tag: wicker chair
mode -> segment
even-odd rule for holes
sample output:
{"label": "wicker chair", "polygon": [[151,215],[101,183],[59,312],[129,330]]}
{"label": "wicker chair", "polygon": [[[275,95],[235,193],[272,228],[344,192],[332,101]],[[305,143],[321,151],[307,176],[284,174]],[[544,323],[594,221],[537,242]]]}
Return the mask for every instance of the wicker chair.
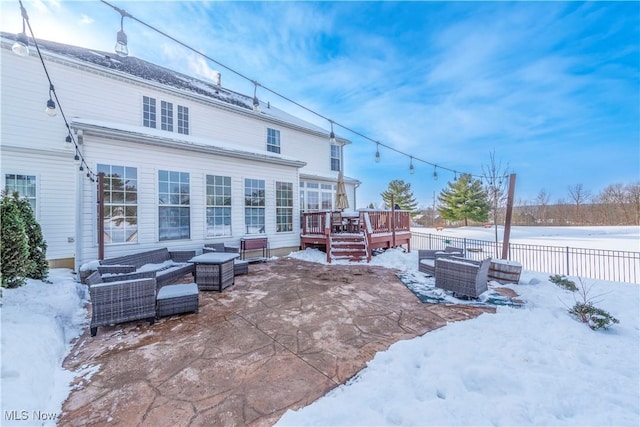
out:
{"label": "wicker chair", "polygon": [[418,250],[418,263],[419,271],[431,276],[435,276],[435,260],[438,258],[460,257],[464,257],[464,249],[448,246],[443,250]]}
{"label": "wicker chair", "polygon": [[[204,245],[203,253],[214,252],[240,253],[240,248],[235,246],[228,246],[223,243],[210,243]],[[248,274],[248,270],[249,262],[245,260],[239,259],[234,259],[234,276],[245,274]]]}
{"label": "wicker chair", "polygon": [[491,259],[486,259],[482,261],[478,261],[457,257],[451,257],[449,258],[437,258],[435,261],[435,286],[445,290],[452,291],[454,295],[475,298],[487,290],[488,275]]}
{"label": "wicker chair", "polygon": [[151,278],[136,279],[104,283],[98,270],[89,276],[86,281],[89,286],[92,308],[92,315],[90,325],[91,336],[96,336],[98,326],[122,323],[142,319],[148,320],[152,325],[155,321],[156,315],[156,280]]}

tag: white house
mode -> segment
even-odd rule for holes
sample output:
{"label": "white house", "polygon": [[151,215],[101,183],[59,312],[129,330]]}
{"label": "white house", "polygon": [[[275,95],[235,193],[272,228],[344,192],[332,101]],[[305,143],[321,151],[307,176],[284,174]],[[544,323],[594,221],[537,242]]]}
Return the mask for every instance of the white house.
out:
{"label": "white house", "polygon": [[[132,57],[121,58],[113,54],[41,40],[37,41],[60,103],[55,118],[44,113],[50,90],[44,69],[32,42],[27,58],[12,53],[15,34],[1,33],[1,134],[0,145],[2,188],[30,198],[48,245],[47,255],[52,266],[76,267],[98,257],[98,220],[104,221],[105,258],[165,246],[171,249],[198,249],[210,242],[238,242],[241,238],[261,235],[269,238],[272,254],[283,254],[300,247],[300,215],[303,211],[332,210],[339,171],[343,166],[343,147],[351,142],[341,137],[331,143],[328,131],[262,102],[258,112],[253,109],[252,98],[211,83]],[[105,172],[105,207],[102,216],[96,211],[97,187],[74,160],[75,148],[64,148],[68,132],[61,114],[65,114],[79,149],[79,154],[94,173]],[[349,206],[355,207],[357,179],[345,178]]]}

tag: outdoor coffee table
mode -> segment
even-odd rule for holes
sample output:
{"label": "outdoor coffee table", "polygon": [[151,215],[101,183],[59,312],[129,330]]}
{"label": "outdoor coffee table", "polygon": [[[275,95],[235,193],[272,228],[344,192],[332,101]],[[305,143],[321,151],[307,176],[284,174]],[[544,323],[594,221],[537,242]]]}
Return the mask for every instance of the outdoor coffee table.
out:
{"label": "outdoor coffee table", "polygon": [[215,290],[220,292],[227,287],[234,284],[234,259],[240,255],[236,253],[216,252],[202,254],[192,258],[188,261],[195,264],[195,271],[196,275],[195,279],[199,290]]}

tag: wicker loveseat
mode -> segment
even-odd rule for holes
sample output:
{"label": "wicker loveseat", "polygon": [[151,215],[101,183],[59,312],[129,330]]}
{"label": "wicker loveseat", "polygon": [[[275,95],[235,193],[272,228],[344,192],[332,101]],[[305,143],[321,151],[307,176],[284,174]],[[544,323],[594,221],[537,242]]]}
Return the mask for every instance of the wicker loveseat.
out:
{"label": "wicker loveseat", "polygon": [[162,248],[153,250],[102,260],[97,268],[98,272],[102,275],[102,281],[107,282],[148,278],[153,278],[156,280],[158,289],[166,285],[174,283],[185,275],[194,272],[194,265],[187,261],[195,256],[195,251],[170,251],[166,248]]}
{"label": "wicker loveseat", "polygon": [[148,320],[152,325],[155,321],[156,315],[156,280],[152,278],[142,278],[104,283],[99,272],[95,271],[85,280],[89,286],[92,308],[90,327],[91,336],[95,336],[99,326],[122,323],[142,319]]}
{"label": "wicker loveseat", "polygon": [[464,249],[448,246],[443,250],[418,250],[418,264],[419,271],[431,276],[435,276],[435,260],[438,258],[446,258],[454,256],[460,257],[464,257]]}
{"label": "wicker loveseat", "polygon": [[451,257],[449,258],[437,258],[435,261],[435,286],[445,290],[452,291],[455,295],[475,298],[487,290],[488,275],[491,259],[486,259],[482,261],[478,261],[457,257]]}

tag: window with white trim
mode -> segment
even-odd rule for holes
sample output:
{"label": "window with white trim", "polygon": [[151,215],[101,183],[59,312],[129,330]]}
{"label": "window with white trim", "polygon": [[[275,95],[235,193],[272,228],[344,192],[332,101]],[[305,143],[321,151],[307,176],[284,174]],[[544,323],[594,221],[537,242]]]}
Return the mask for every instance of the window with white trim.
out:
{"label": "window with white trim", "polygon": [[245,179],[245,230],[246,234],[258,234],[265,233],[265,181],[256,179]]}
{"label": "window with white trim", "polygon": [[334,171],[340,171],[341,169],[341,154],[340,145],[335,144],[331,144],[331,170]]}
{"label": "window with white trim", "polygon": [[28,200],[33,210],[34,214],[36,213],[36,176],[32,175],[18,174],[5,174],[5,188],[8,194],[11,195],[17,192],[19,196]]}
{"label": "window with white trim", "polygon": [[173,131],[173,103],[168,102],[164,101],[161,101],[161,129],[167,131]]}
{"label": "window with white trim", "polygon": [[276,182],[276,232],[289,232],[293,230],[293,184],[286,182]]}
{"label": "window with white trim", "polygon": [[189,173],[176,171],[158,170],[158,186],[159,240],[169,240],[190,239],[190,194]]}
{"label": "window with white trim", "polygon": [[156,99],[151,97],[143,96],[143,127],[156,128]]}
{"label": "window with white trim", "polygon": [[104,243],[134,243],[138,241],[138,228],[137,219],[138,209],[137,186],[137,168],[115,165],[97,164],[97,173],[104,173],[104,183],[103,192],[104,208],[102,218],[104,226]]}
{"label": "window with white trim", "polygon": [[280,147],[280,131],[275,129],[267,128],[267,151],[279,154],[281,152]]}
{"label": "window with white trim", "polygon": [[231,221],[231,177],[208,175],[206,177],[206,209],[207,231],[207,237],[232,236]]}
{"label": "window with white trim", "polygon": [[189,133],[189,108],[184,106],[178,105],[177,108],[177,129],[178,133],[188,135]]}

